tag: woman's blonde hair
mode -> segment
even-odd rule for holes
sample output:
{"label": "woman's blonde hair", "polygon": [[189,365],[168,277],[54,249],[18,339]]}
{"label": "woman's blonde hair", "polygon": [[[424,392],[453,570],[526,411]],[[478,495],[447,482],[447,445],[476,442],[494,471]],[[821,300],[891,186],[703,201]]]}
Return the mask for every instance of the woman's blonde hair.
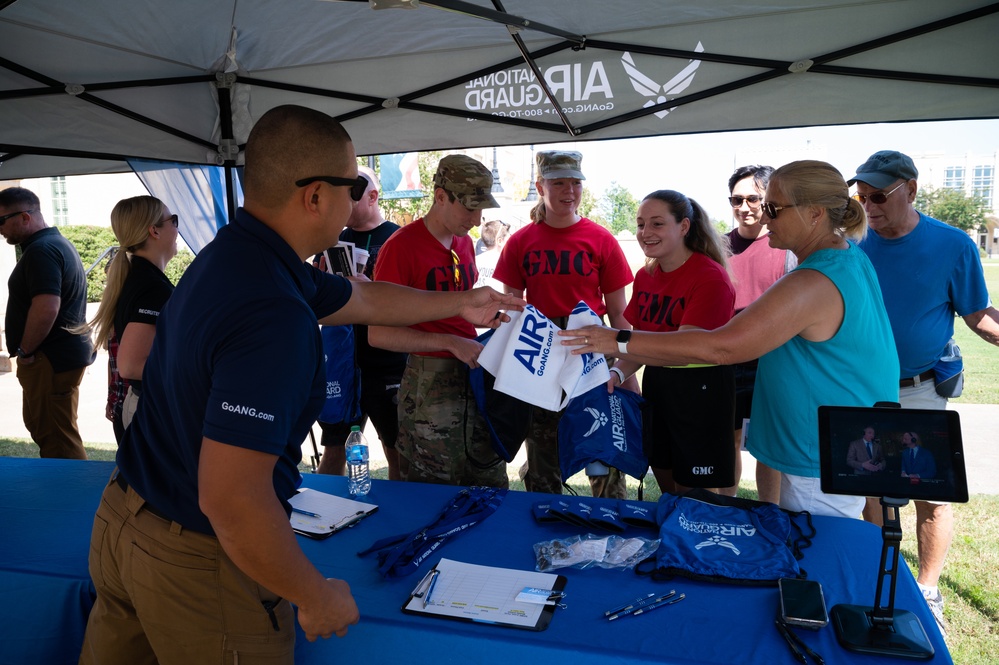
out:
{"label": "woman's blonde hair", "polygon": [[144,246],[149,236],[148,227],[162,225],[162,216],[165,206],[158,198],[144,195],[121,200],[114,206],[110,216],[112,230],[119,244],[119,248],[108,265],[106,284],[99,308],[93,320],[82,326],[79,332],[96,332],[95,345],[104,346],[109,338],[114,322],[119,296],[130,271],[131,264],[129,255]]}
{"label": "woman's blonde hair", "polygon": [[529,216],[532,222],[536,224],[544,222],[546,218],[546,207],[543,198],[538,201],[538,202],[530,211]]}
{"label": "woman's blonde hair", "polygon": [[[690,220],[689,230],[683,238],[685,246],[692,251],[706,255],[728,271],[727,259],[730,254],[728,239],[720,234],[713,225],[708,214],[700,204],[675,190],[657,190],[644,197],[643,202],[652,199],[665,203],[679,225],[685,218]],[[646,260],[645,269],[652,273],[658,264],[658,259],[651,258]]]}
{"label": "woman's blonde hair", "polygon": [[833,228],[833,232],[844,237],[862,241],[868,229],[866,213],[862,204],[849,196],[849,187],[841,173],[829,163],[816,160],[802,160],[789,163],[777,169],[771,176],[769,187],[779,191],[790,199],[785,205],[813,205],[826,209]]}

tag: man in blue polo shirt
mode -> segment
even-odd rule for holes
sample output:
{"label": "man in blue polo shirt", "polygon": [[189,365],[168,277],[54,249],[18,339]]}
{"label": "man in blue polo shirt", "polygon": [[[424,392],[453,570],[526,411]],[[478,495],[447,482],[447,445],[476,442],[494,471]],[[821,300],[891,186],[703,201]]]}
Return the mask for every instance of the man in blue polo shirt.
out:
{"label": "man in blue polo shirt", "polygon": [[143,378],[143,398],[118,452],[118,471],[105,489],[95,521],[89,566],[98,594],[88,627],[80,663],[121,664],[143,662],[196,664],[232,662],[293,663],[295,606],[306,638],[343,636],[360,615],[347,583],[325,577],[306,559],[290,527],[288,500],[300,482],[301,443],[318,413],[326,391],[318,323],[404,325],[458,315],[478,325],[499,325],[498,308],[524,304],[488,289],[452,294],[423,292],[387,284],[353,282],[319,272],[305,261],[334,243],[368,181],[358,177],[354,150],[346,131],[330,116],[297,106],[281,106],[264,113],[249,135],[245,151],[244,207],[192,263],[161,315]]}
{"label": "man in blue polo shirt", "polygon": [[[962,317],[969,328],[989,343],[999,345],[999,314],[990,301],[977,246],[965,232],[914,210],[918,173],[911,158],[897,151],[880,151],[868,158],[849,182],[856,185],[857,197],[865,207],[871,231],[859,245],[867,253],[877,273],[901,365],[899,400],[903,408],[946,409],[948,393],[937,384],[941,377],[935,372],[953,335],[955,314]],[[917,582],[943,632],[943,599],[937,585],[953,535],[953,511],[950,504],[915,501],[919,568]],[[881,524],[881,509],[869,500],[864,519]]]}

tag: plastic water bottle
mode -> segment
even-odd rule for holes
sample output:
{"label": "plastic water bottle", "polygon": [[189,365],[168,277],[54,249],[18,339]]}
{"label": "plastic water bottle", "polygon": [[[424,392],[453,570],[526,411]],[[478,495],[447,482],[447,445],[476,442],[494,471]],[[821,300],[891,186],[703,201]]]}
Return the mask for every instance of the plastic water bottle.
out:
{"label": "plastic water bottle", "polygon": [[369,467],[369,455],[367,442],[359,426],[352,426],[351,431],[345,443],[348,480],[348,491],[351,496],[362,497],[369,493],[371,486]]}
{"label": "plastic water bottle", "polygon": [[585,466],[585,475],[590,477],[609,476],[609,468],[603,463],[599,461],[592,461]]}

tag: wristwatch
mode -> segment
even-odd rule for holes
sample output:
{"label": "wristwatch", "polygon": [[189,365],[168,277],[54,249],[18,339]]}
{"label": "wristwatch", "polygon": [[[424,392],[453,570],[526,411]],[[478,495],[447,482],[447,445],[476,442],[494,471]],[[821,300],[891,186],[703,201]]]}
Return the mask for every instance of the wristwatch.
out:
{"label": "wristwatch", "polygon": [[619,353],[623,354],[627,354],[628,352],[627,346],[632,334],[632,330],[619,330],[616,336],[616,340]]}
{"label": "wristwatch", "polygon": [[29,358],[35,355],[33,353],[29,354],[24,351],[19,345],[16,350],[16,356],[20,358]]}

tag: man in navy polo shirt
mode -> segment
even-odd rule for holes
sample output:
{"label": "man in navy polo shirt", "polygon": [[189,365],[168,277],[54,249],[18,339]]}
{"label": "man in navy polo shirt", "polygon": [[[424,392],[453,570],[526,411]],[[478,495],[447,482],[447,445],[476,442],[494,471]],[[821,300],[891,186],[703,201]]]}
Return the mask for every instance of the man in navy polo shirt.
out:
{"label": "man in navy polo shirt", "polygon": [[295,606],[306,638],[343,636],[360,615],[347,583],[325,577],[306,559],[290,527],[288,500],[300,482],[301,445],[326,395],[318,323],[402,325],[459,315],[478,325],[499,325],[498,308],[523,304],[487,288],[455,294],[423,292],[388,284],[352,282],[316,271],[306,260],[334,243],[367,181],[358,177],[354,150],[345,129],[327,115],[297,106],[281,106],[264,113],[249,135],[245,154],[244,207],[193,262],[162,313],[145,370],[143,399],[118,453],[118,471],[105,490],[95,521],[89,568],[99,595],[88,625],[81,663],[219,663],[250,659],[257,663],[293,663]]}

